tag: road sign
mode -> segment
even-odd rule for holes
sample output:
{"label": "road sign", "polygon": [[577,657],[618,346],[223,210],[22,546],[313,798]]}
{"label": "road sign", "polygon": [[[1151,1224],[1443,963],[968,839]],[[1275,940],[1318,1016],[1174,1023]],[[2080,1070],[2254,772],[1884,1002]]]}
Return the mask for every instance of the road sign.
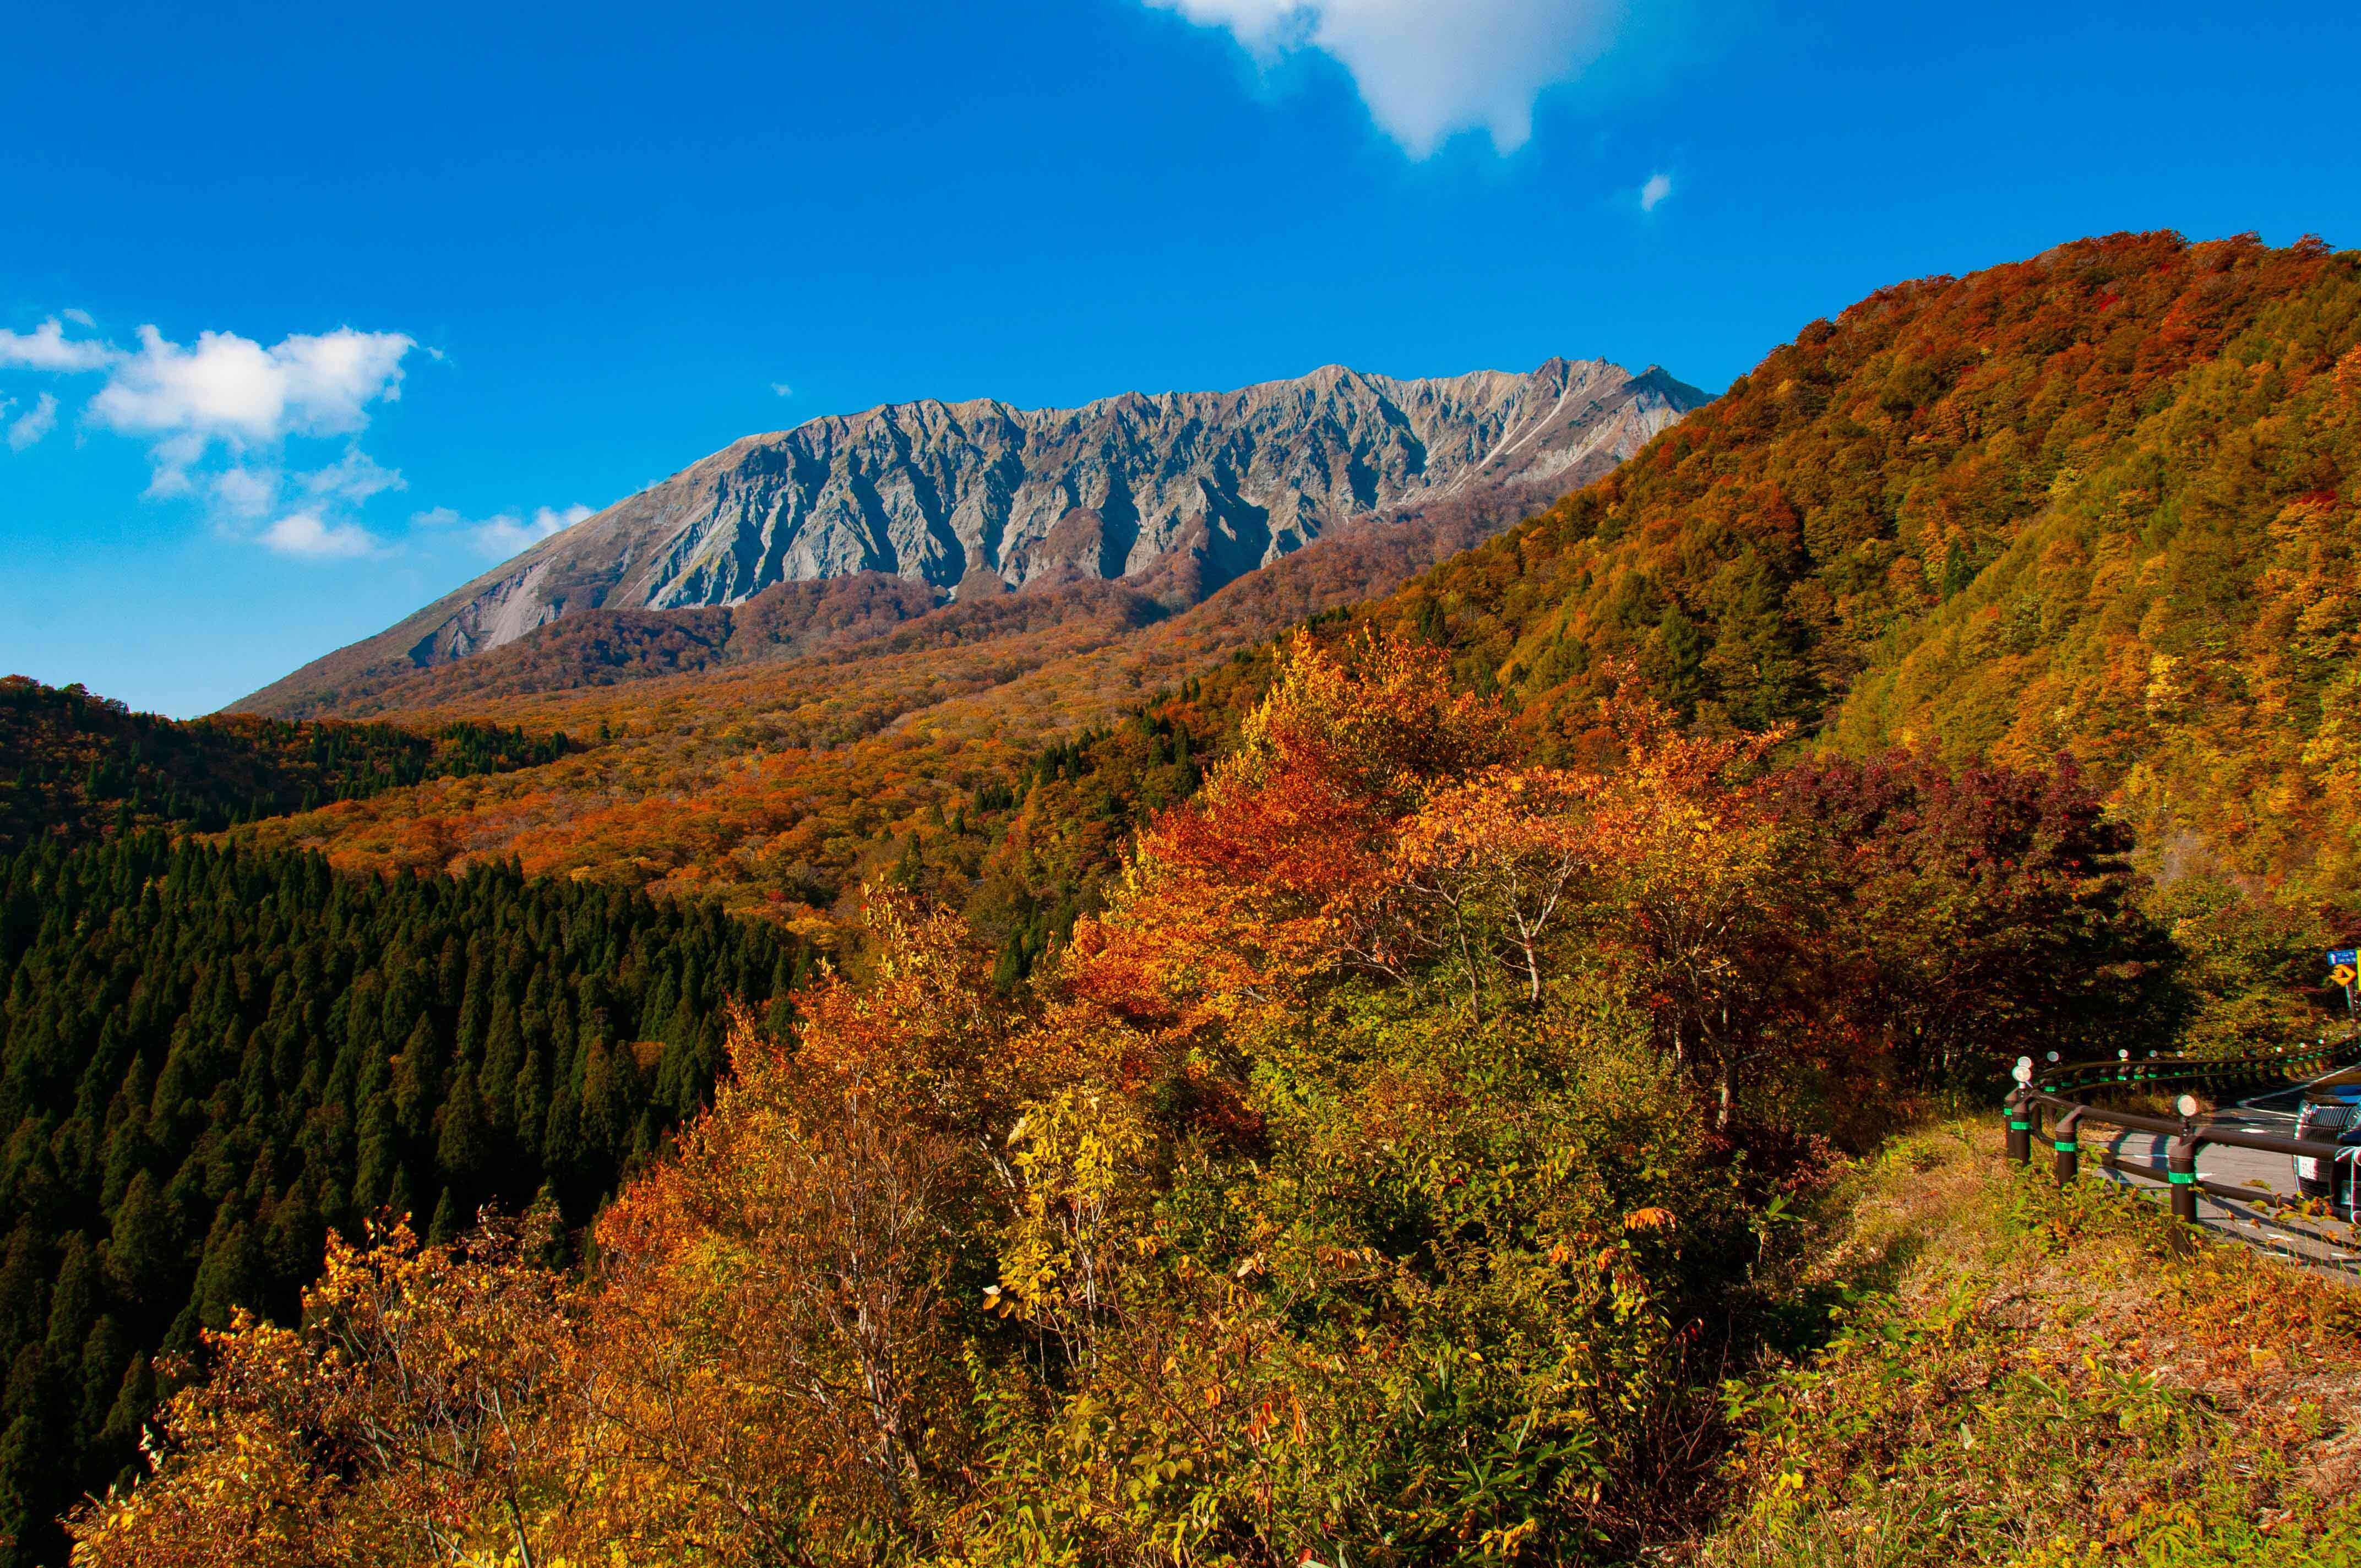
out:
{"label": "road sign", "polygon": [[2327,959],[2332,966],[2342,966],[2361,969],[2361,951],[2355,948],[2330,949],[2327,954]]}
{"label": "road sign", "polygon": [[2333,983],[2340,986],[2350,987],[2355,983],[2357,974],[2361,974],[2351,963],[2340,963],[2334,968],[2331,970],[2329,977]]}

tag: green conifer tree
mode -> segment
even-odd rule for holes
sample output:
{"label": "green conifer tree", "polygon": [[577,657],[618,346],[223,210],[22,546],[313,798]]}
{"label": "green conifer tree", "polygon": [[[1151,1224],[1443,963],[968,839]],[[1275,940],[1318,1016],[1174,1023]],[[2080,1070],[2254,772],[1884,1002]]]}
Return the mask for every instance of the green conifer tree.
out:
{"label": "green conifer tree", "polygon": [[181,1247],[177,1221],[148,1171],[140,1170],[132,1178],[114,1215],[108,1237],[103,1245],[103,1271],[112,1290],[121,1299],[159,1309],[170,1307],[181,1270]]}

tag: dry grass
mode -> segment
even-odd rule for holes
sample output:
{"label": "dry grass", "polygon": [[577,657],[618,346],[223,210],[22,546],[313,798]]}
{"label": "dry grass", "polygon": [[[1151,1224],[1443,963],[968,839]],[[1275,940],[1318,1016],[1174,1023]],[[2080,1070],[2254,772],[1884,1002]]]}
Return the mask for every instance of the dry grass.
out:
{"label": "dry grass", "polygon": [[1741,1434],[1720,1523],[1676,1555],[1697,1565],[2142,1564],[2361,1564],[2361,1292],[2224,1243],[2182,1244],[2155,1207],[2092,1181],[2063,1193],[2002,1163],[1987,1125],[1957,1124],[1905,1137],[1858,1175],[1821,1245],[1795,1262],[1798,1288],[1833,1302],[1826,1343],[1788,1367],[1725,1391]]}

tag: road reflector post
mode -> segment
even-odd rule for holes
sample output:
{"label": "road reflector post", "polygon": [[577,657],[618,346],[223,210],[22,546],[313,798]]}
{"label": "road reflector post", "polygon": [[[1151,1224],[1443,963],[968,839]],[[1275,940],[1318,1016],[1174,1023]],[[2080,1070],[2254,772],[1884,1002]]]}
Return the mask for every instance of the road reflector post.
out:
{"label": "road reflector post", "polygon": [[2177,1221],[2194,1226],[2198,1219],[2196,1158],[2200,1141],[2193,1133],[2185,1133],[2172,1140],[2168,1148],[2167,1164],[2172,1214]]}
{"label": "road reflector post", "polygon": [[2029,1084],[2032,1074],[2032,1063],[2029,1058],[2020,1057],[2011,1073],[2015,1085],[2005,1102],[2006,1122],[2006,1155],[2012,1162],[2021,1165],[2029,1163],[2031,1148],[2032,1110],[2029,1101]]}
{"label": "road reflector post", "polygon": [[2079,1126],[2081,1112],[2079,1108],[2068,1113],[2057,1124],[2053,1133],[2053,1169],[2056,1181],[2060,1188],[2071,1187],[2079,1174]]}

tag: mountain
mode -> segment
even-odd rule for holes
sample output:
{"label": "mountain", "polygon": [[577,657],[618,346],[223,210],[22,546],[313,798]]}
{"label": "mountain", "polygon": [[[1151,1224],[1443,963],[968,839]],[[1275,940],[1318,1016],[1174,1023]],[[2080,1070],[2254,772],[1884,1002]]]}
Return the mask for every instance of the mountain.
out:
{"label": "mountain", "polygon": [[[1126,394],[1073,409],[1021,411],[993,400],[895,404],[744,439],[534,547],[378,636],[324,658],[234,706],[291,718],[334,708],[351,693],[513,642],[537,629],[588,610],[671,611],[742,605],[777,586],[880,574],[906,587],[863,594],[895,614],[958,596],[1077,581],[1122,579],[1168,607],[1188,605],[1353,519],[1456,502],[1532,507],[1607,471],[1708,396],[1653,367],[1636,376],[1603,361],[1551,360],[1527,375],[1486,371],[1445,378],[1397,379],[1335,367],[1228,393]],[[710,617],[686,636],[710,636]]]}

